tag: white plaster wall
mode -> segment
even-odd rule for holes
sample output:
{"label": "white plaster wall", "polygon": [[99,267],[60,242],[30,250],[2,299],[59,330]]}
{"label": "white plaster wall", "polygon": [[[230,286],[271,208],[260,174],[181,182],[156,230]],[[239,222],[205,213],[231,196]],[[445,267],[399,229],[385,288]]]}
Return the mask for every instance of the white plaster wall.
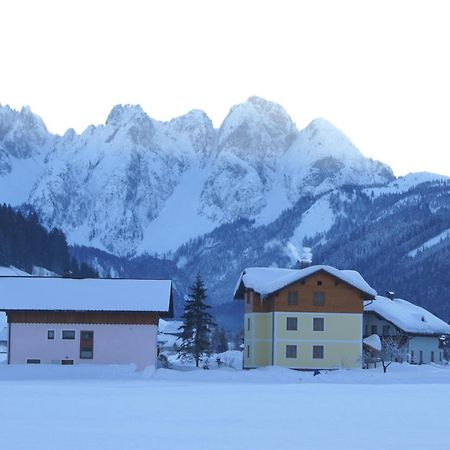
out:
{"label": "white plaster wall", "polygon": [[[127,364],[134,363],[140,369],[150,365],[155,365],[157,356],[157,325],[88,324],[34,324],[12,323],[10,330],[10,364],[24,364],[29,359],[40,359],[42,364],[54,363],[66,359],[73,360],[75,364]],[[93,359],[80,359],[80,331],[94,331],[94,340]],[[75,340],[62,340],[62,330],[75,330]],[[55,340],[47,339],[47,330],[55,330]]]}
{"label": "white plaster wall", "polygon": [[422,362],[425,364],[431,362],[431,352],[434,351],[434,363],[442,363],[443,357],[443,349],[439,348],[439,337],[431,337],[418,336],[412,337],[409,341],[409,353],[414,352],[414,357],[413,362],[419,364],[420,362],[420,351],[424,352]]}

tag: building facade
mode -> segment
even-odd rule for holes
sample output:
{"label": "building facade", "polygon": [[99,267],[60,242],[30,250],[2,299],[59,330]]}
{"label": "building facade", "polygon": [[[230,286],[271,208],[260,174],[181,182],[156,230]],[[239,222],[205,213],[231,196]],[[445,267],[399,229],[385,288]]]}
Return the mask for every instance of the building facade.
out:
{"label": "building facade", "polygon": [[404,360],[413,364],[444,363],[443,335],[450,335],[450,326],[428,311],[405,300],[380,296],[376,296],[375,301],[366,303],[364,317],[364,337],[376,334],[380,337],[382,344],[394,340],[402,341],[399,347],[403,350]]}
{"label": "building facade", "polygon": [[6,312],[8,323],[8,364],[135,364],[139,369],[156,364],[158,320],[160,315],[171,316],[172,304],[171,282],[166,280],[144,280],[37,278],[13,277],[15,278],[0,278],[0,294],[2,299],[0,309]]}
{"label": "building facade", "polygon": [[313,266],[309,268],[298,270],[260,268],[246,269],[241,276],[235,292],[235,299],[244,299],[244,368],[252,368],[270,365],[274,365],[298,369],[329,369],[362,367],[363,301],[374,297],[376,293],[357,273],[350,271],[340,271],[329,266]]}

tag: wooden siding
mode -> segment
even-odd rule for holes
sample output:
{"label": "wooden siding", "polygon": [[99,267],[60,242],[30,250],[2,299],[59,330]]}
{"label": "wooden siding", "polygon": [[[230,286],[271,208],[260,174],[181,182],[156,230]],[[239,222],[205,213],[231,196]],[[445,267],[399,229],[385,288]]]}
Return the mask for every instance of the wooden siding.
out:
{"label": "wooden siding", "polygon": [[7,311],[8,323],[37,323],[92,324],[128,324],[157,325],[159,317],[157,313],[141,312],[122,312],[100,311],[81,312],[71,311]]}
{"label": "wooden siding", "polygon": [[256,312],[272,312],[273,308],[272,301],[270,297],[262,300],[260,294],[254,291],[248,290],[245,295],[245,307],[244,309],[245,313]]}
{"label": "wooden siding", "polygon": [[[352,313],[363,313],[363,294],[359,290],[348,284],[339,280],[324,272],[314,274],[307,278],[286,287],[274,294],[274,305],[275,311],[301,312]],[[325,301],[323,306],[314,305],[314,293],[323,292],[325,297]],[[298,292],[298,305],[288,305],[288,292]]]}

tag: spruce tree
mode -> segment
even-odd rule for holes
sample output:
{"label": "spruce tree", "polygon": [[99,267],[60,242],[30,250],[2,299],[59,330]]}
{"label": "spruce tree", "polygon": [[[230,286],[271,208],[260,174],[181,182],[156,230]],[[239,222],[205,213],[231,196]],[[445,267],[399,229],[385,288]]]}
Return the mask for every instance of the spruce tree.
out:
{"label": "spruce tree", "polygon": [[203,281],[198,274],[195,281],[191,288],[191,292],[185,303],[184,313],[182,317],[183,325],[178,329],[182,330],[181,335],[182,344],[179,349],[179,358],[186,359],[194,359],[198,368],[200,360],[203,355],[209,356],[211,353],[209,335],[214,325],[213,318],[207,310],[211,307],[205,303],[206,297],[206,291]]}

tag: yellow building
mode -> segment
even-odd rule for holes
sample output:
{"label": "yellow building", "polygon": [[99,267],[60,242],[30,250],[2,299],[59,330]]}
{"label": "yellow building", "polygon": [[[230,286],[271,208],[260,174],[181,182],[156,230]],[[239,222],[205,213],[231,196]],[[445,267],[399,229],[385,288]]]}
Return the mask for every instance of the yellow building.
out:
{"label": "yellow building", "polygon": [[353,368],[362,367],[363,310],[363,301],[375,298],[376,291],[370,287],[357,271],[339,270],[330,266],[319,265],[297,270],[272,268],[248,268],[243,271],[235,289],[234,299],[244,300],[245,307],[244,342],[244,368],[252,368],[271,365],[300,369],[322,369]]}

